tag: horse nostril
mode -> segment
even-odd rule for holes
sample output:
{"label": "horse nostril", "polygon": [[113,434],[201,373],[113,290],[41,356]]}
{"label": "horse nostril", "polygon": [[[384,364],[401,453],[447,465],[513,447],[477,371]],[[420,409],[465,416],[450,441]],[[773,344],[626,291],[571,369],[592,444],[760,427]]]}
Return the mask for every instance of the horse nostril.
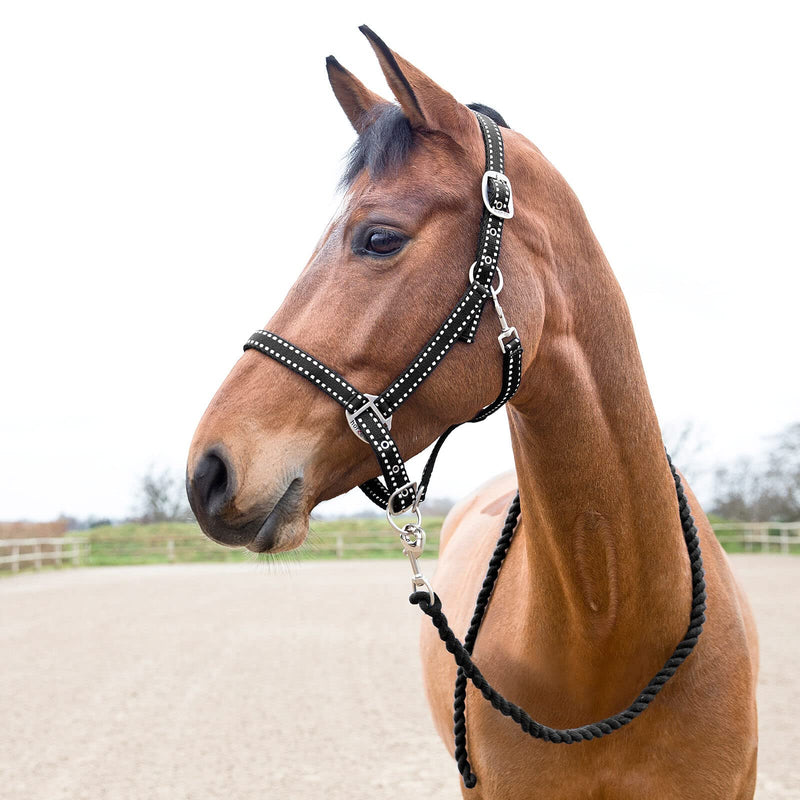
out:
{"label": "horse nostril", "polygon": [[196,507],[195,511],[210,517],[220,514],[232,495],[232,482],[230,472],[224,459],[216,453],[211,452],[205,454],[196,467],[190,499]]}

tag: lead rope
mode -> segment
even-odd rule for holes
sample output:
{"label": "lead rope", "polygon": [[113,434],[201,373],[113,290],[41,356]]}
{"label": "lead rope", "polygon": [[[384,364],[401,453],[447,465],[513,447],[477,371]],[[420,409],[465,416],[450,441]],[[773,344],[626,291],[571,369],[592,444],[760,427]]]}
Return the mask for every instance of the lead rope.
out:
{"label": "lead rope", "polygon": [[478,778],[472,771],[468,758],[466,734],[466,688],[468,679],[500,713],[510,718],[532,737],[553,743],[568,744],[600,738],[612,733],[629,723],[643,712],[694,649],[704,625],[707,599],[699,537],[679,476],[668,453],[666,457],[674,480],[684,538],[689,556],[692,579],[692,601],[689,625],[684,637],[662,668],[626,709],[601,721],[576,728],[555,729],[533,720],[527,712],[504,697],[492,687],[472,660],[471,655],[501,568],[513,538],[520,512],[520,502],[518,492],[512,502],[477,599],[472,619],[463,644],[457,639],[441,609],[441,600],[436,594],[431,604],[429,591],[416,591],[408,599],[430,617],[442,640],[458,666],[454,696],[454,713],[455,759],[466,788],[474,788]]}

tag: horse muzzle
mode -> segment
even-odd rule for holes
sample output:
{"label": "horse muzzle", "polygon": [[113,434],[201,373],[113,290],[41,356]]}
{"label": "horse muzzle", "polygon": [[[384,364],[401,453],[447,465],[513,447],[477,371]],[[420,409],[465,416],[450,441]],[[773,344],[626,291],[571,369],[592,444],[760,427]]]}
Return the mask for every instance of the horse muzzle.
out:
{"label": "horse muzzle", "polygon": [[[222,449],[213,447],[199,459],[193,470],[187,468],[186,487],[190,505],[204,533],[215,542],[232,547],[246,547],[256,553],[285,549],[297,543],[287,544],[286,539],[294,540],[295,536],[285,536],[286,528],[294,528],[302,515],[303,483],[302,475],[294,476],[275,488],[264,492],[265,499],[252,507],[244,509],[239,507],[237,492],[239,482],[235,467]],[[307,519],[303,524],[307,527]]]}

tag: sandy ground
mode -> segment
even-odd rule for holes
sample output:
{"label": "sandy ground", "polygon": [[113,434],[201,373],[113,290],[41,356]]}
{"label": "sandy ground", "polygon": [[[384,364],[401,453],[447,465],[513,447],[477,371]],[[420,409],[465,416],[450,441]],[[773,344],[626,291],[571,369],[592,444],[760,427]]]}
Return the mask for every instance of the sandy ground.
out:
{"label": "sandy ground", "polygon": [[[98,568],[23,575],[0,580],[0,796],[5,800],[113,800],[189,799],[350,800],[421,797],[431,800],[460,799],[456,772],[430,721],[419,675],[417,648],[419,612],[407,603],[409,567],[400,560],[373,562],[317,562],[273,569],[261,564]],[[734,557],[735,569],[751,596],[759,622],[762,647],[759,800],[800,798],[796,716],[800,705],[800,558],[755,555]]]}

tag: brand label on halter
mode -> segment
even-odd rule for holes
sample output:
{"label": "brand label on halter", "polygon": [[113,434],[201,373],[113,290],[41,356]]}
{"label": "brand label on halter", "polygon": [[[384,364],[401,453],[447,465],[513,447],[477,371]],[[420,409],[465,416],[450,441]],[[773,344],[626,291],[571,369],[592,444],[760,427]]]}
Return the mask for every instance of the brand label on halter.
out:
{"label": "brand label on halter", "polygon": [[367,398],[367,402],[359,409],[355,412],[345,411],[347,421],[351,429],[356,436],[363,441],[368,443],[358,424],[358,417],[370,407],[378,418],[382,420],[388,430],[391,430],[392,421],[392,417],[384,418],[374,403],[378,396],[365,393],[363,393],[363,397]]}

